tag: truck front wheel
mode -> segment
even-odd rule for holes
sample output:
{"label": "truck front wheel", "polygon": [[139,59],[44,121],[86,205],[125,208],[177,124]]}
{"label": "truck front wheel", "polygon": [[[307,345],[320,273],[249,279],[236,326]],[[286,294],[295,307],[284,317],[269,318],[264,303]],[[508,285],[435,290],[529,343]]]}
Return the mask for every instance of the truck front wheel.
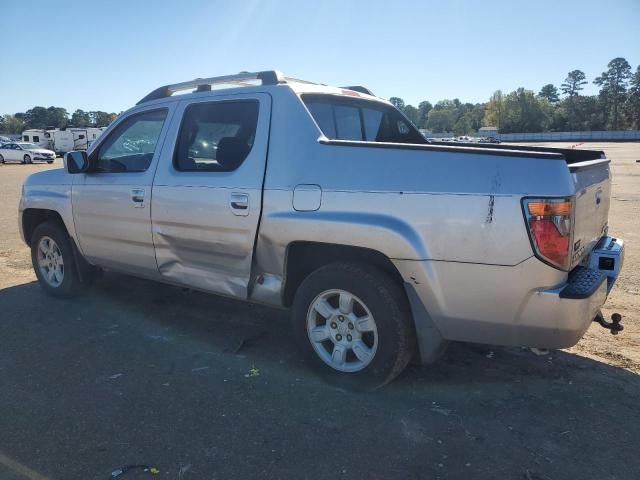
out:
{"label": "truck front wheel", "polygon": [[79,279],[75,263],[71,242],[66,232],[55,222],[45,222],[36,227],[31,238],[31,253],[33,268],[40,283],[45,292],[53,296],[62,297],[74,296],[82,291],[83,287]]}
{"label": "truck front wheel", "polygon": [[342,387],[360,389],[375,389],[389,382],[403,371],[413,354],[415,347],[415,336],[409,307],[403,290],[397,281],[384,272],[363,264],[335,263],[318,268],[304,280],[296,293],[292,312],[293,330],[307,360],[328,381]]}

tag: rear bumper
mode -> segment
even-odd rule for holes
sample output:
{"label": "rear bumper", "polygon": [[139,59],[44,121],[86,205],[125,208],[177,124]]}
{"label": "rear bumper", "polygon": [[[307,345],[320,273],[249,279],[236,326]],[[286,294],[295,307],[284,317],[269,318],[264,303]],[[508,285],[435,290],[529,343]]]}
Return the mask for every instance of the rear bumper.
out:
{"label": "rear bumper", "polygon": [[599,272],[581,267],[577,267],[572,273],[576,276],[560,287],[540,291],[530,296],[524,306],[520,319],[521,329],[519,336],[523,345],[544,348],[565,348],[575,345],[582,337],[605,302],[608,294],[606,277]]}
{"label": "rear bumper", "polygon": [[[523,334],[531,346],[542,346],[548,348],[565,348],[575,345],[582,337],[605,302],[621,270],[624,260],[624,241],[606,235],[598,243],[589,256],[584,266],[578,266],[571,271],[565,284],[556,288],[544,290],[530,298],[522,312],[524,323],[529,325],[528,331]],[[560,320],[555,322],[548,321],[554,317]]]}
{"label": "rear bumper", "polygon": [[[425,261],[395,261],[396,266],[408,285],[417,292],[411,303],[419,302],[421,307],[428,312],[427,321],[443,339],[511,346],[525,346],[541,348],[566,348],[574,345],[579,341],[606,300],[621,268],[624,255],[624,243],[620,240],[605,236],[592,253],[586,265],[575,269],[569,274],[548,266],[533,257],[515,266],[504,266]],[[609,257],[614,259],[613,269],[601,270],[597,264],[611,267],[611,261],[598,262],[602,247],[607,246],[614,242]],[[415,318],[418,333],[423,319]]]}

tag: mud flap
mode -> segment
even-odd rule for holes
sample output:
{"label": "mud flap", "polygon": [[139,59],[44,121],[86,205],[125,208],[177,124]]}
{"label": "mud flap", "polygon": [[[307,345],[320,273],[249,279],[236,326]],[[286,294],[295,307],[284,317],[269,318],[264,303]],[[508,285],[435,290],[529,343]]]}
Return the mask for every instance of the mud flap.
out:
{"label": "mud flap", "polygon": [[78,278],[82,284],[90,284],[102,274],[102,270],[88,263],[77,247],[74,239],[69,236],[72,247]]}
{"label": "mud flap", "polygon": [[415,290],[414,286],[409,283],[405,283],[404,285],[411,308],[416,332],[420,361],[424,365],[436,362],[444,353],[448,345],[449,341],[443,338],[440,332],[427,311]]}

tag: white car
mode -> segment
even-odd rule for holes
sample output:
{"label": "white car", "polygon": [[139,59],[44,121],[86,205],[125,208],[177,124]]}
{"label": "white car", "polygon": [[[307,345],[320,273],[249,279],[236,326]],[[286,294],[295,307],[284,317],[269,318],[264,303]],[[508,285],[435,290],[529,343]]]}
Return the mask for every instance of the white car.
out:
{"label": "white car", "polygon": [[11,142],[0,145],[0,163],[4,163],[8,161],[18,161],[22,163],[31,163],[36,160],[43,160],[50,164],[54,162],[56,153],[50,150],[41,148],[33,143],[21,142]]}

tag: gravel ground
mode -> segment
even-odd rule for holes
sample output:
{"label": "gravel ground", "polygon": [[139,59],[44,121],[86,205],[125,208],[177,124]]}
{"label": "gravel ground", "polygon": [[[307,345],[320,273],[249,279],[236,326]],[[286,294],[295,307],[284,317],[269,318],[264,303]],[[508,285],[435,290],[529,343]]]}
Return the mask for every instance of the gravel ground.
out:
{"label": "gravel ground", "polygon": [[[578,145],[606,150],[613,162],[614,184],[609,231],[627,241],[626,265],[604,313],[620,312],[624,316],[625,332],[617,337],[594,325],[576,347],[539,356],[523,349],[454,344],[440,363],[427,368],[411,367],[389,387],[370,395],[341,392],[319,381],[304,366],[292,345],[286,312],[188,291],[109,273],[84,296],[73,301],[51,299],[42,293],[31,270],[28,249],[19,241],[16,213],[21,183],[27,174],[51,167],[46,165],[0,165],[0,298],[0,480],[107,479],[118,466],[141,463],[157,466],[159,479],[245,479],[249,478],[372,479],[640,479],[640,405],[640,318],[639,240],[640,230],[640,144],[629,143]],[[123,479],[150,478],[149,474],[130,472]]]}

